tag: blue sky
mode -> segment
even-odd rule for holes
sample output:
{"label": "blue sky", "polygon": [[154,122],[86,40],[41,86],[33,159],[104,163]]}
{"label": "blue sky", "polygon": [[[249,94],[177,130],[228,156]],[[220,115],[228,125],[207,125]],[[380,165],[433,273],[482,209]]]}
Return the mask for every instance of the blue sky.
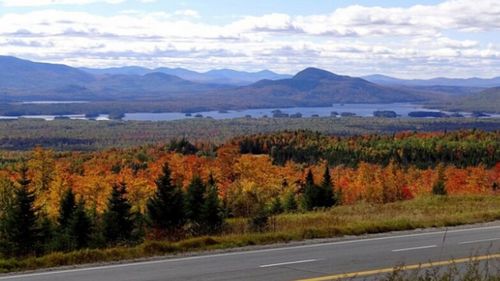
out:
{"label": "blue sky", "polygon": [[293,73],[309,66],[319,67],[342,74],[359,75],[378,73],[407,78],[425,78],[438,76],[461,77],[485,77],[500,76],[500,0],[412,0],[408,1],[296,0],[263,0],[245,1],[223,0],[155,0],[0,0],[0,55],[11,55],[33,60],[69,64],[75,66],[103,67],[128,65],[183,67],[201,71],[216,68],[229,68],[252,71],[266,69],[287,73]]}

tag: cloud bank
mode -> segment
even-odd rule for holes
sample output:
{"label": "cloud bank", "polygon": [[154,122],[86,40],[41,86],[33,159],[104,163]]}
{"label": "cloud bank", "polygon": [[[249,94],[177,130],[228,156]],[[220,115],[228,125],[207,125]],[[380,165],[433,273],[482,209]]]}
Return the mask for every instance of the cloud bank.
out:
{"label": "cloud bank", "polygon": [[85,5],[89,4],[98,3],[117,4],[125,2],[127,0],[0,0],[0,4],[1,4],[7,7],[34,7],[39,6],[60,5]]}
{"label": "cloud bank", "polygon": [[[146,13],[129,11],[106,17],[83,12],[73,12],[51,9],[5,14],[0,17],[0,53],[45,61],[66,63],[78,66],[98,66],[140,65],[149,67],[166,66],[180,66],[200,70],[226,67],[250,70],[268,68],[282,72],[292,73],[307,66],[318,66],[340,73],[359,75],[371,73],[382,73],[405,77],[453,76],[457,77],[478,76],[500,76],[500,39],[490,34],[500,34],[500,0],[449,0],[436,5],[418,5],[406,8],[388,8],[353,5],[324,14],[295,16],[277,13],[239,18],[225,25],[207,24],[197,11],[187,9],[182,11]],[[91,2],[118,3],[122,0],[95,1],[89,0],[0,0],[5,5],[39,5],[60,3],[87,4]]]}

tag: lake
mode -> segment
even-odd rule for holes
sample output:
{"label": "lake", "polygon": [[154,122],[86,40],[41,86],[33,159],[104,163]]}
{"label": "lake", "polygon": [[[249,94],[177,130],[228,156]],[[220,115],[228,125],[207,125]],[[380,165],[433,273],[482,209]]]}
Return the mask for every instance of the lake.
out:
{"label": "lake", "polygon": [[[192,113],[191,116],[187,116],[183,113],[127,113],[123,120],[134,121],[168,121],[179,120],[189,118],[197,118],[193,116],[200,114],[203,117],[208,117],[219,120],[226,119],[242,118],[249,116],[253,118],[272,117],[273,111],[277,110],[289,115],[299,113],[304,117],[313,117],[311,116],[330,117],[332,112],[336,112],[339,114],[346,112],[353,113],[361,117],[372,117],[374,112],[387,110],[396,112],[400,117],[407,117],[410,112],[418,111],[452,113],[443,111],[430,109],[426,109],[421,105],[410,103],[394,103],[392,104],[335,104],[330,107],[304,107],[282,108],[249,109],[245,110],[229,110],[224,112],[216,111],[211,111]],[[470,117],[471,113],[460,112],[466,117]],[[491,117],[500,117],[498,114],[492,114]]]}
{"label": "lake", "polygon": [[[313,107],[273,108],[220,111],[211,111],[192,113],[190,117],[183,113],[178,112],[164,113],[126,113],[123,120],[128,121],[170,121],[201,117],[205,118],[207,117],[219,120],[224,119],[243,118],[249,116],[253,118],[273,117],[273,111],[279,110],[282,113],[290,115],[300,113],[302,117],[311,117],[315,116],[322,117],[329,117],[333,111],[339,114],[346,112],[353,113],[357,116],[364,117],[372,117],[374,111],[393,111],[402,117],[408,117],[408,113],[416,111],[437,112],[450,113],[442,111],[424,108],[420,105],[411,103],[393,103],[391,104],[335,104],[329,107]],[[35,118],[49,120],[54,120],[57,116],[51,115],[20,116],[26,118]],[[66,118],[77,120],[82,120],[89,119],[82,115],[65,115]],[[108,120],[108,115],[102,114],[95,120]],[[0,116],[0,119],[18,119],[18,117]],[[490,114],[490,117],[499,118],[500,114]],[[460,112],[466,117],[471,117],[470,113]]]}

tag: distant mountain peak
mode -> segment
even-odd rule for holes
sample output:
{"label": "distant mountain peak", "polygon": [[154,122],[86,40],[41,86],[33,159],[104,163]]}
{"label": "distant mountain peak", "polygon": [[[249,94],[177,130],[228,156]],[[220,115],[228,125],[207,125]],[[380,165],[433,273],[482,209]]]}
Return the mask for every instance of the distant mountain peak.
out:
{"label": "distant mountain peak", "polygon": [[318,80],[333,79],[337,79],[342,76],[340,76],[328,71],[317,68],[311,67],[309,67],[297,73],[293,78],[295,80]]}

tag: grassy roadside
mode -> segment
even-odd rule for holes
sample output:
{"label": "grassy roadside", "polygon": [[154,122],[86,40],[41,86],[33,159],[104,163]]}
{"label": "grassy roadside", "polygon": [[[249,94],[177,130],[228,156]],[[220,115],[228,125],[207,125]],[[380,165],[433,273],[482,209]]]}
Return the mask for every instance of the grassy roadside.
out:
{"label": "grassy roadside", "polygon": [[415,269],[411,266],[405,266],[403,265],[394,267],[384,276],[374,279],[376,281],[500,281],[500,261],[498,258],[484,261],[481,261],[471,256],[466,263],[462,264],[453,263],[447,266],[442,266],[434,264],[427,268],[423,268],[419,266]]}
{"label": "grassy roadside", "polygon": [[224,234],[219,236],[192,238],[177,242],[153,241],[147,241],[137,246],[82,250],[68,253],[54,253],[41,257],[35,257],[23,259],[16,259],[0,260],[0,273],[90,263],[119,261],[195,251],[222,249],[254,245],[261,245],[317,238],[325,238],[402,230],[409,230],[419,228],[450,226],[493,221],[500,219],[500,196],[457,196],[453,197],[429,197],[383,205],[360,204],[349,206],[342,206],[329,210],[300,214],[285,214],[271,219],[268,231],[261,233],[252,233],[247,231],[246,219],[233,219],[229,220]]}

